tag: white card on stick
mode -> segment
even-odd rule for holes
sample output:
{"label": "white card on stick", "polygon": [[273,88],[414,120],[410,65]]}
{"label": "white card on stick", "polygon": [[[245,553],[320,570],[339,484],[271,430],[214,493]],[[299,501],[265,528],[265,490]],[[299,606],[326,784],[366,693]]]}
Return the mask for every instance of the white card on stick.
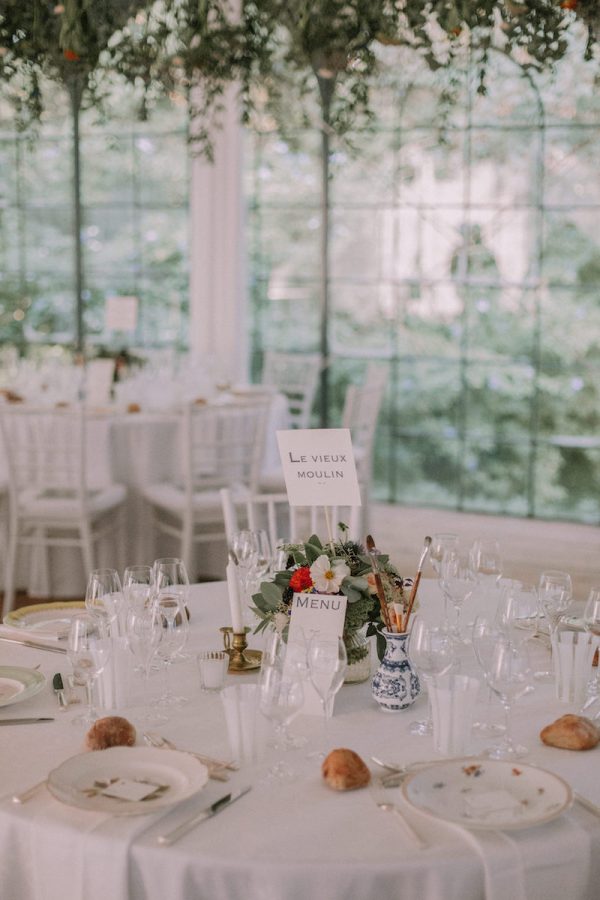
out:
{"label": "white card on stick", "polygon": [[[296,653],[304,653],[311,638],[318,637],[335,641],[342,637],[347,603],[346,596],[335,594],[305,593],[296,593],[293,597],[288,635],[288,649],[286,654],[292,660]],[[318,693],[308,678],[304,685],[304,700],[302,714],[323,715],[324,711]]]}
{"label": "white card on stick", "polygon": [[289,503],[292,506],[361,506],[360,493],[350,433],[350,429],[299,429],[295,430],[277,431],[277,436]]}
{"label": "white card on stick", "polygon": [[135,331],[137,326],[138,314],[138,297],[126,295],[115,295],[106,298],[105,307],[105,327],[108,330],[121,331]]}

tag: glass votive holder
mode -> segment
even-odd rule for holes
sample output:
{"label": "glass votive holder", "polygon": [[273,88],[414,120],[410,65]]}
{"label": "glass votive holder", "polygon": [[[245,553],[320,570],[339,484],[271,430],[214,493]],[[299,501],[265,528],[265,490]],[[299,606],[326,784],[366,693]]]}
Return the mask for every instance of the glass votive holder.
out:
{"label": "glass votive holder", "polygon": [[228,668],[230,659],[229,654],[224,651],[218,650],[206,650],[198,653],[197,660],[200,676],[201,691],[212,692],[217,692],[221,690],[225,682],[225,678]]}

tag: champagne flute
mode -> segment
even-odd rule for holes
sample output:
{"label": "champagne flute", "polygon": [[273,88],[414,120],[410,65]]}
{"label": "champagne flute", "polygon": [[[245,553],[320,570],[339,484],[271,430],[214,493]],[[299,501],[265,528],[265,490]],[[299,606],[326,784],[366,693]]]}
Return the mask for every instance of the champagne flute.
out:
{"label": "champagne flute", "polygon": [[[547,570],[541,574],[538,590],[538,596],[539,610],[544,616],[548,622],[551,644],[552,645],[559,621],[572,603],[572,582],[569,574],[558,570]],[[553,681],[553,672],[548,670],[535,672],[535,678],[542,681]]]}
{"label": "champagne flute", "polygon": [[333,704],[335,696],[342,686],[347,666],[347,656],[344,641],[340,638],[326,637],[316,634],[309,641],[307,649],[308,675],[321,703],[323,714],[323,742],[327,745],[328,722],[333,712]]}
{"label": "champagne flute", "polygon": [[150,704],[149,687],[152,663],[156,656],[158,648],[163,636],[163,624],[161,616],[156,606],[132,606],[129,610],[126,617],[126,626],[127,646],[137,661],[143,673],[144,683],[145,707],[140,717],[144,722],[155,725],[162,724],[168,721],[168,717]]}
{"label": "champagne flute", "polygon": [[110,636],[118,636],[122,629],[121,617],[123,610],[123,596],[121,583],[117,570],[110,568],[100,568],[92,571],[89,575],[86,589],[85,606],[92,613],[100,616],[105,620]]}
{"label": "champagne flute", "polygon": [[93,701],[93,686],[98,677],[104,670],[111,657],[112,646],[109,634],[107,621],[101,616],[89,613],[84,613],[73,619],[70,627],[67,646],[67,656],[73,668],[73,672],[77,682],[85,684],[87,700],[87,710],[81,715],[76,717],[72,720],[72,724],[90,727],[98,717]]}
{"label": "champagne flute", "polygon": [[[413,623],[408,642],[408,655],[429,688],[431,680],[434,676],[445,674],[450,671],[455,659],[454,648],[454,642],[445,627],[430,624],[418,616]],[[430,693],[428,689],[428,712],[425,720],[413,722],[410,726],[410,733],[422,736],[432,734],[433,728]]]}

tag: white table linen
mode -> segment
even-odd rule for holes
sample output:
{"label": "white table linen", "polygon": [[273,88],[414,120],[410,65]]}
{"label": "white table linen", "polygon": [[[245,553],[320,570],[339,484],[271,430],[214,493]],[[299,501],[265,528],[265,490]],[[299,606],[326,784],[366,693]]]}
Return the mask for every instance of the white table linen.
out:
{"label": "white table linen", "polygon": [[[0,897],[27,900],[170,900],[300,900],[310,897],[344,900],[567,900],[597,900],[600,877],[600,819],[578,805],[546,825],[504,834],[472,835],[403,806],[411,823],[430,845],[416,852],[394,824],[394,817],[377,809],[374,789],[333,793],[320,779],[320,763],[301,749],[285,755],[296,776],[288,783],[265,779],[265,774],[278,755],[273,751],[259,766],[234,774],[228,786],[211,781],[201,794],[170,811],[144,817],[113,819],[64,806],[43,790],[20,808],[10,802],[10,795],[44,778],[50,769],[82,749],[83,732],[69,724],[78,707],[60,714],[50,686],[43,693],[0,711],[0,717],[53,713],[54,723],[0,728]],[[409,724],[425,712],[424,696],[410,709],[392,714],[380,712],[367,683],[342,687],[329,731],[329,745],[351,747],[370,763],[370,754],[399,762],[436,758],[431,739],[409,735]],[[538,685],[535,693],[515,705],[515,732],[531,751],[526,760],[562,775],[574,788],[600,805],[600,781],[597,777],[599,749],[578,753],[547,747],[538,740],[541,727],[572,708],[555,700],[552,685]],[[178,690],[187,692],[192,701],[159,730],[179,746],[222,757],[229,755],[226,727],[219,696],[201,692],[194,658],[173,667]],[[189,651],[220,646],[219,626],[229,622],[226,583],[193,586]],[[156,837],[235,786],[250,782],[254,789],[232,807],[199,826],[170,848],[157,847]],[[68,671],[67,662],[57,655],[0,643],[1,664],[40,665],[49,682],[54,671]],[[437,584],[424,580],[421,589],[422,612],[440,611]],[[304,718],[291,726],[318,741],[320,721]],[[252,682],[257,676],[227,676],[227,684]],[[136,722],[133,708],[118,710]],[[392,800],[400,797],[396,789],[387,792]]]}

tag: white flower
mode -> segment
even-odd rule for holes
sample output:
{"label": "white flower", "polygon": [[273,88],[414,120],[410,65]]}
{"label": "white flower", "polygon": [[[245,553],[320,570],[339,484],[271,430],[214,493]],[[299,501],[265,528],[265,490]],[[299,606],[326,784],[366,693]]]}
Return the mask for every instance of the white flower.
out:
{"label": "white flower", "polygon": [[310,567],[310,572],[316,591],[320,593],[337,593],[344,578],[350,575],[350,569],[346,563],[342,560],[336,560],[330,561],[326,555],[320,555]]}

